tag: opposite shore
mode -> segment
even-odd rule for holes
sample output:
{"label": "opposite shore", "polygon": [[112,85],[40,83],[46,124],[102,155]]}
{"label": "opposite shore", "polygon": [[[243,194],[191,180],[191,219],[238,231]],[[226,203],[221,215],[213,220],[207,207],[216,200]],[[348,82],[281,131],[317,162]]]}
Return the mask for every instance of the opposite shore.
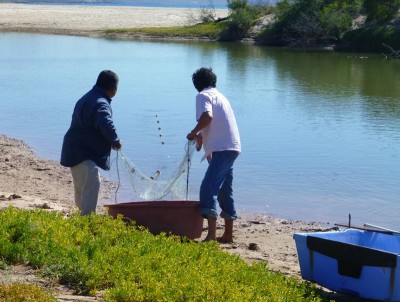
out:
{"label": "opposite shore", "polygon": [[[201,9],[183,8],[141,7],[101,6],[59,5],[40,5],[22,4],[0,3],[0,32],[22,32],[31,33],[54,34],[99,37],[105,37],[105,31],[112,29],[122,29],[152,27],[167,27],[191,25],[196,16]],[[216,18],[225,18],[228,14],[228,9],[215,9]],[[113,34],[106,37],[115,38],[127,39],[136,37],[129,37],[125,34]]]}

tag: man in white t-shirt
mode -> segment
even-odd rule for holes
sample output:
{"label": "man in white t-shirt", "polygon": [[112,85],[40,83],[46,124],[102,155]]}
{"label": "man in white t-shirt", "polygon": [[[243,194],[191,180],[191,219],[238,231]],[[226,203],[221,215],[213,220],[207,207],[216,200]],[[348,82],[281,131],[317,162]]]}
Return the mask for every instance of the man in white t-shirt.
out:
{"label": "man in white t-shirt", "polygon": [[[237,217],[236,211],[234,205],[232,185],[233,181],[233,165],[241,150],[240,136],[234,114],[229,101],[216,88],[217,77],[213,72],[211,68],[199,68],[192,76],[193,83],[198,92],[196,99],[196,117],[197,123],[195,127],[187,136],[188,141],[196,139],[198,143],[198,152],[203,145],[205,153],[203,159],[207,158],[209,165],[200,188],[200,203],[201,215],[208,220],[208,233],[205,241],[214,240],[227,243],[233,241],[233,222]],[[217,239],[216,234],[216,223],[218,215],[217,208],[218,203],[221,209],[220,215],[225,221],[225,228],[224,233],[221,237]]]}

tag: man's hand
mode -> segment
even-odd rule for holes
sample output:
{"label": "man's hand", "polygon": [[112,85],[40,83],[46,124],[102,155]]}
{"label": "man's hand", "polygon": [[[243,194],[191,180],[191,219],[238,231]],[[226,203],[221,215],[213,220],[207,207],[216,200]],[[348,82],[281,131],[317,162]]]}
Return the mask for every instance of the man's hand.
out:
{"label": "man's hand", "polygon": [[203,112],[199,119],[197,124],[195,128],[185,137],[190,141],[194,140],[198,135],[197,133],[199,133],[202,129],[206,127],[210,124],[213,117],[211,113],[207,111],[205,112]]}
{"label": "man's hand", "polygon": [[122,145],[121,139],[118,143],[118,145],[112,146],[112,149],[116,151],[119,151],[121,149]]}
{"label": "man's hand", "polygon": [[187,134],[186,138],[190,141],[194,140],[197,136],[197,133],[193,131],[192,131],[188,134]]}

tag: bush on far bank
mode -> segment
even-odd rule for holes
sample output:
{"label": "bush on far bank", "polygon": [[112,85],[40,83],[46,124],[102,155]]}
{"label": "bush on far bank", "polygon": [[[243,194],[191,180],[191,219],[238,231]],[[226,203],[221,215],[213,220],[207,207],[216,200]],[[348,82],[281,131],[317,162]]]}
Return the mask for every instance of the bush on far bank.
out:
{"label": "bush on far bank", "polygon": [[263,44],[284,46],[306,47],[324,44],[332,44],[333,41],[341,40],[345,32],[351,29],[354,18],[360,13],[362,6],[362,0],[342,1],[312,0],[281,0],[276,5],[275,13],[276,17],[276,21],[264,30],[260,35],[258,41]]}
{"label": "bush on far bank", "polygon": [[345,45],[345,50],[355,51],[360,52],[388,53],[389,50],[382,45],[385,44],[391,47],[396,50],[400,50],[400,31],[392,27],[382,26],[377,26],[375,27],[367,28],[363,28],[348,32],[343,38],[343,42]]}
{"label": "bush on far bank", "polygon": [[[391,24],[399,16],[400,0],[387,0],[383,1],[371,0],[278,0],[275,5],[269,5],[268,1],[251,2],[247,0],[227,0],[229,12],[228,16],[220,28],[219,41],[236,41],[248,37],[250,31],[260,17],[270,14],[274,14],[274,22],[266,26],[264,30],[256,36],[256,43],[273,46],[307,47],[335,46],[337,50],[376,52],[382,52],[384,43],[396,49],[400,49],[400,26]],[[366,16],[366,23],[359,28],[354,28],[354,21],[361,16]]]}
{"label": "bush on far bank", "polygon": [[398,13],[400,6],[400,0],[386,0],[382,1],[374,0],[363,0],[363,7],[367,16],[367,21],[374,21],[383,22],[388,21],[395,17]]}
{"label": "bush on far bank", "polygon": [[[118,29],[111,29],[104,32],[106,36],[122,35],[134,37],[148,36],[153,38],[192,39],[207,39],[217,41],[236,41],[248,38],[254,38],[256,43],[263,45],[308,48],[333,47],[337,50],[348,51],[381,52],[385,50],[384,43],[395,49],[400,49],[400,18],[398,13],[400,5],[400,0],[389,0],[385,1],[367,0],[280,0],[274,5],[269,5],[267,0],[261,0],[255,4],[249,4],[249,0],[227,0],[229,12],[226,18],[215,20],[212,3],[202,9],[199,16],[189,16],[191,21],[196,20],[196,24],[188,26],[148,28]],[[253,28],[264,16],[268,23],[258,35]],[[359,18],[368,21],[363,23],[358,22]]]}
{"label": "bush on far bank", "polygon": [[250,5],[247,0],[227,0],[229,12],[227,19],[227,25],[225,30],[221,34],[220,40],[227,41],[241,40],[246,36],[258,18],[270,11],[270,6],[266,3],[259,2],[259,3]]}
{"label": "bush on far bank", "polygon": [[[371,0],[349,0],[345,1],[337,0],[281,0],[276,5],[274,11],[277,20],[257,36],[257,43],[274,46],[311,47],[329,45],[335,45],[342,50],[355,51],[381,52],[383,48],[382,44],[384,43],[398,49],[400,45],[399,40],[400,26],[391,24],[399,16],[400,0],[387,0],[383,1]],[[362,15],[366,16],[366,23],[359,28],[354,28],[353,20]]]}

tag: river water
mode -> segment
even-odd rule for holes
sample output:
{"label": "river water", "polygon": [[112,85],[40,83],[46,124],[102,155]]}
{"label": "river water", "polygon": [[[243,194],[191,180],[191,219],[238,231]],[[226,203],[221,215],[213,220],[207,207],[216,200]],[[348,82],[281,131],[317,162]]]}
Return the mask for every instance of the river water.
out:
{"label": "river water", "polygon": [[[310,52],[276,49],[245,44],[142,41],[119,41],[94,38],[14,33],[1,33],[0,38],[0,88],[2,92],[2,117],[0,121],[1,133],[26,141],[42,157],[58,160],[63,136],[69,125],[74,104],[79,97],[92,87],[100,70],[109,69],[116,71],[120,77],[119,91],[113,101],[114,119],[124,146],[124,153],[147,173],[171,169],[184,152],[185,136],[195,125],[195,90],[191,82],[191,74],[201,66],[212,67],[218,77],[218,87],[229,99],[235,112],[241,134],[243,151],[235,165],[234,192],[238,209],[247,212],[262,212],[282,217],[327,223],[346,222],[349,212],[355,223],[369,223],[400,229],[400,61],[384,59],[383,55]],[[195,153],[190,172],[189,194],[191,199],[197,199],[199,186],[207,164],[200,162],[201,154]],[[133,200],[127,184],[122,184],[119,201]],[[104,173],[105,177],[113,178],[117,164],[114,160],[111,173]],[[164,135],[161,140],[157,129],[160,124]]]}

